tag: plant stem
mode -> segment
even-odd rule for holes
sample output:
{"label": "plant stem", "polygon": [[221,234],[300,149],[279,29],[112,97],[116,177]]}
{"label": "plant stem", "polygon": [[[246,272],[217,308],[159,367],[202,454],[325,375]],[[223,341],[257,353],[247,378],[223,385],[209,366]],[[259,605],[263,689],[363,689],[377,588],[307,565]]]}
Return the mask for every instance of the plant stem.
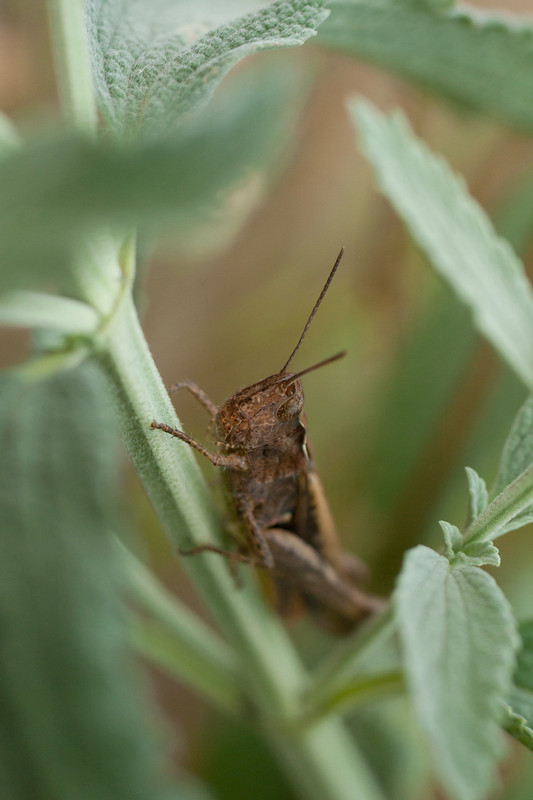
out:
{"label": "plant stem", "polygon": [[[47,0],[57,79],[63,116],[68,127],[81,134],[95,136],[98,129],[98,113],[93,83],[83,0]],[[73,268],[78,290],[78,299],[82,299],[105,317],[109,314],[115,300],[116,289],[120,284],[121,277],[117,259],[119,243],[109,232],[94,233],[90,241],[84,241],[74,259]],[[131,249],[134,254],[134,242]]]}
{"label": "plant stem", "polygon": [[346,710],[367,701],[370,697],[379,696],[393,692],[401,691],[405,686],[403,675],[400,670],[392,670],[385,672],[373,673],[347,683],[329,696],[317,703],[306,708],[297,724],[303,726],[311,724],[317,719],[332,713]]}
{"label": "plant stem", "polygon": [[331,718],[293,735],[280,736],[276,731],[271,738],[271,745],[281,761],[286,767],[287,774],[292,777],[300,796],[314,800],[386,800],[365,762],[353,743],[344,726],[340,721]]}
{"label": "plant stem", "polygon": [[[243,590],[237,591],[225,565],[217,555],[203,555],[186,560],[186,566],[223,634],[239,659],[238,672],[242,687],[257,708],[274,744],[295,782],[307,797],[320,800],[383,800],[383,796],[339,720],[329,719],[300,734],[288,735],[285,724],[298,710],[307,677],[283,628],[264,604],[250,576],[245,576]],[[108,318],[95,343],[95,356],[112,390],[113,403],[130,457],[172,541],[182,547],[219,539],[221,528],[197,464],[186,445],[150,428],[152,419],[159,419],[175,426],[179,424],[151,357],[134,309],[127,275],[123,273],[122,297],[110,298],[118,303],[111,311],[91,283],[82,293],[83,298],[92,303]],[[48,0],[58,79],[65,118],[78,131],[96,133],[97,115],[86,36],[82,0]],[[96,265],[103,260],[106,276],[116,264],[101,258],[98,243]],[[125,258],[128,264],[133,263],[132,243]]]}
{"label": "plant stem", "polygon": [[[238,674],[242,688],[256,707],[274,747],[289,765],[290,773],[306,797],[333,800],[383,800],[382,795],[340,721],[333,719],[324,720],[311,729],[293,735],[288,731],[290,719],[298,714],[307,677],[281,624],[263,602],[251,575],[243,573],[243,589],[237,590],[226,565],[218,555],[202,554],[184,561],[184,566],[193,578],[219,628],[239,659]],[[151,419],[158,419],[178,427],[179,423],[149,352],[129,295],[124,300],[107,332],[98,360],[113,389],[114,402],[129,454],[163,524],[174,544],[185,548],[207,541],[220,542],[221,528],[211,499],[194,458],[186,445],[150,428]]]}
{"label": "plant stem", "polygon": [[503,526],[527,506],[533,503],[533,466],[530,466],[502,491],[472,523],[465,531],[463,549],[468,544],[497,538]]}
{"label": "plant stem", "polygon": [[96,133],[98,119],[92,79],[90,59],[87,43],[85,17],[82,0],[47,0],[57,77],[64,117],[71,126],[83,132]]}
{"label": "plant stem", "polygon": [[306,707],[322,707],[346,685],[351,683],[363,659],[367,657],[372,651],[381,646],[390,638],[394,631],[394,621],[393,610],[391,606],[387,606],[383,612],[371,619],[340,646],[334,652],[331,658],[319,667],[306,696]]}

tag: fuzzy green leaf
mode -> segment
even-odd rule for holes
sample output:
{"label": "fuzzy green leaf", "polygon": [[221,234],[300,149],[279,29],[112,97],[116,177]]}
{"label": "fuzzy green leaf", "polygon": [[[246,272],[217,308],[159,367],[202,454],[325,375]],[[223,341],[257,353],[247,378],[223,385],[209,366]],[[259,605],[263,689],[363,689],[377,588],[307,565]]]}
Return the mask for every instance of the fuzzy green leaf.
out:
{"label": "fuzzy green leaf", "polygon": [[110,533],[115,520],[117,461],[111,420],[98,374],[86,366],[39,383],[26,383],[4,376],[1,386],[0,419],[2,536],[0,540],[0,581],[2,658],[0,662],[0,751],[0,784],[6,797],[125,800],[168,797],[160,772],[160,758],[143,701],[143,688],[127,650],[127,631],[119,599],[119,569],[115,563]]}
{"label": "fuzzy green leaf", "polygon": [[511,125],[529,132],[533,131],[533,28],[528,20],[506,14],[487,14],[466,6],[442,12],[434,1],[434,9],[418,4],[385,0],[335,0],[330,4],[331,14],[319,31],[318,40],[323,44],[371,61],[380,66],[473,110],[492,115]]}
{"label": "fuzzy green leaf", "polygon": [[508,717],[505,721],[505,729],[527,747],[533,751],[533,621],[529,620],[520,624],[519,631],[522,642],[517,658],[517,663],[514,676],[514,685],[511,691],[507,708]]}
{"label": "fuzzy green leaf", "polygon": [[488,493],[485,482],[474,469],[466,466],[466,471],[469,489],[470,501],[470,515],[472,520],[476,519],[485,509],[488,503]]}
{"label": "fuzzy green leaf", "polygon": [[533,620],[529,620],[520,624],[519,631],[521,642],[521,647],[518,653],[515,674],[515,684],[519,687],[527,690],[533,693]]}
{"label": "fuzzy green leaf", "polygon": [[487,565],[496,566],[500,566],[501,561],[498,549],[489,539],[481,542],[467,542],[463,545],[462,550],[456,555],[455,563],[481,567]]}
{"label": "fuzzy green leaf", "polygon": [[450,562],[461,549],[463,543],[463,539],[460,530],[455,525],[441,520],[439,524],[443,532],[445,543],[445,554]]}
{"label": "fuzzy green leaf", "polygon": [[220,207],[229,192],[253,168],[264,165],[286,140],[292,117],[287,107],[296,105],[283,74],[268,70],[261,79],[249,74],[234,83],[222,100],[215,100],[189,124],[170,136],[141,145],[119,148],[104,142],[92,142],[68,134],[29,142],[0,161],[0,290],[15,288],[64,290],[83,300],[73,276],[76,260],[71,254],[79,249],[84,236],[92,231],[114,226],[121,230],[141,223],[152,226],[178,221],[183,225],[202,214]]}
{"label": "fuzzy green leaf", "polygon": [[42,328],[74,334],[92,334],[96,329],[99,322],[99,316],[93,308],[86,304],[69,298],[34,292],[19,292],[8,292],[0,298],[0,325],[19,326]]}
{"label": "fuzzy green leaf", "polygon": [[[505,716],[503,722],[503,727],[510,735],[529,749],[533,751],[533,704],[530,706],[529,711],[528,719],[521,714],[516,712],[513,707],[509,706],[508,704],[504,704],[504,708]],[[513,706],[517,699],[513,692]]]}
{"label": "fuzzy green leaf", "polygon": [[517,514],[510,520],[502,526],[497,535],[500,536],[511,531],[519,529],[533,522],[533,508],[530,504],[524,510]]}
{"label": "fuzzy green leaf", "polygon": [[465,544],[464,549],[469,548],[475,543],[487,542],[500,536],[524,523],[521,515],[527,516],[527,510],[533,506],[533,465],[531,465],[489,503],[487,507],[466,529],[463,536]]}
{"label": "fuzzy green leaf", "polygon": [[[500,493],[525,470],[533,463],[533,397],[529,397],[520,409],[513,423],[502,452],[497,477],[491,495],[496,496]],[[505,524],[501,531],[501,534],[517,529],[533,522],[533,506],[528,506]]]}
{"label": "fuzzy green leaf", "polygon": [[424,546],[418,546],[407,553],[394,598],[406,672],[416,712],[434,759],[435,769],[448,792],[458,800],[475,800],[484,796],[491,783],[497,763],[503,752],[503,742],[499,725],[502,702],[509,692],[517,640],[511,609],[492,577],[477,567],[459,565],[452,568],[447,559]]}
{"label": "fuzzy green leaf", "polygon": [[[490,539],[473,542],[464,542],[462,534],[455,528],[460,538],[455,537],[455,547],[452,559],[450,559],[448,541],[447,528],[454,527],[444,522],[439,522],[444,531],[447,548],[446,556],[456,564],[463,564],[473,566],[482,566],[486,565],[499,566],[501,562],[498,549]],[[485,482],[473,468],[465,467],[469,486],[470,504],[470,521],[476,520],[485,510],[488,503],[488,494]]]}
{"label": "fuzzy green leaf", "polygon": [[222,16],[220,9],[165,0],[150,2],[135,0],[125,3],[114,0],[87,0],[87,16],[94,75],[101,110],[109,127],[119,133],[130,134],[140,129],[151,131],[171,127],[185,114],[207,102],[220,81],[240,59],[264,49],[300,45],[316,33],[316,27],[328,16],[323,0],[280,0],[239,18],[239,4],[225,4]]}
{"label": "fuzzy green leaf", "polygon": [[460,564],[472,566],[482,566],[487,565],[500,566],[500,561],[499,551],[490,540],[486,540],[473,542],[465,542],[463,536],[457,527],[445,521],[440,521],[439,524],[443,532],[445,541],[445,555],[448,560],[455,565]]}
{"label": "fuzzy green leaf", "polygon": [[533,396],[530,396],[519,410],[513,422],[502,452],[498,473],[492,494],[497,495],[509,484],[533,463]]}
{"label": "fuzzy green leaf", "polygon": [[380,186],[434,266],[472,311],[476,325],[514,369],[528,387],[533,388],[533,293],[521,263],[508,243],[496,235],[485,213],[469,195],[463,181],[453,173],[443,159],[436,156],[420,141],[415,138],[403,116],[398,113],[388,116],[383,115],[367,102],[350,102],[350,110],[360,133],[363,150],[376,169]]}

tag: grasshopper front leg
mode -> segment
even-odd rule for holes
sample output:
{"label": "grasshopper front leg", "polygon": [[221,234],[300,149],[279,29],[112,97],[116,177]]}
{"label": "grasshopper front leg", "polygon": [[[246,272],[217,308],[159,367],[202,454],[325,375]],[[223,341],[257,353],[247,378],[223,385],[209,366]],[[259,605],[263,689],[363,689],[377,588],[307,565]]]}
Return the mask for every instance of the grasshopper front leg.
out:
{"label": "grasshopper front leg", "polygon": [[[225,556],[233,560],[252,564],[270,570],[274,568],[274,561],[267,542],[253,515],[253,510],[245,503],[240,511],[252,544],[252,548],[255,552],[255,556],[248,556],[223,549],[211,544],[199,545],[187,551],[180,551],[182,555],[192,555],[202,552],[214,552]],[[223,454],[210,452],[200,444],[183,432],[165,424],[152,421],[151,428],[160,430],[179,439],[195,449],[207,458],[214,465],[240,471],[245,471],[249,468],[246,459],[236,453]]]}
{"label": "grasshopper front leg", "polygon": [[153,429],[158,429],[181,440],[199,452],[210,461],[213,465],[228,468],[235,470],[244,471],[248,468],[246,459],[236,453],[225,454],[208,451],[207,449],[183,432],[164,423],[159,423],[153,420],[150,426]]}
{"label": "grasshopper front leg", "polygon": [[213,419],[218,412],[218,408],[214,402],[209,397],[198,385],[191,381],[187,380],[178,382],[167,388],[168,395],[170,395],[184,388],[188,390],[206,410]]}

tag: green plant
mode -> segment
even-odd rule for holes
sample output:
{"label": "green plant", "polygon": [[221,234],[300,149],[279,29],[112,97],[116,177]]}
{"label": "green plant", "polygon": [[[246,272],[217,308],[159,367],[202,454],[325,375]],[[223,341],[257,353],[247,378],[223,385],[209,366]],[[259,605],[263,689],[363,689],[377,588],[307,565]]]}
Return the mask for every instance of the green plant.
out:
{"label": "green plant", "polygon": [[[183,775],[170,782],[158,762],[163,733],[155,732],[143,700],[142,683],[129,652],[132,645],[227,713],[253,716],[302,798],[381,800],[387,795],[340,715],[379,694],[408,691],[442,786],[450,797],[468,800],[487,796],[504,746],[502,727],[533,750],[531,622],[517,628],[508,600],[483,566],[500,564],[495,539],[533,520],[533,403],[528,399],[513,422],[492,493],[474,470],[467,471],[471,515],[463,530],[445,521],[442,554],[421,544],[407,552],[390,607],[379,617],[345,640],[310,674],[282,624],[265,603],[250,573],[238,592],[223,560],[205,554],[183,562],[217,627],[218,636],[165,591],[141,563],[114,538],[125,526],[117,509],[115,427],[172,543],[180,548],[221,539],[223,526],[190,449],[150,430],[152,418],[180,426],[144,339],[134,302],[137,239],[171,224],[184,238],[211,218],[251,168],[264,172],[278,163],[290,136],[303,85],[289,80],[285,69],[263,63],[211,96],[223,77],[243,57],[263,49],[302,44],[319,29],[318,42],[365,57],[467,105],[531,132],[532,29],[451,9],[439,1],[323,2],[319,0],[281,0],[239,18],[240,2],[192,10],[180,2],[85,0],[47,1],[64,122],[61,129],[22,138],[5,116],[0,129],[0,322],[27,326],[33,330],[33,356],[24,364],[3,374],[0,401],[3,531],[0,544],[2,743],[0,782],[9,797],[204,797],[209,791]],[[365,101],[351,99],[348,109],[383,190],[428,259],[471,310],[475,324],[530,392],[533,388],[533,293],[518,258],[445,163],[417,140],[400,114],[383,115]],[[123,611],[121,595],[125,589],[148,616]]]}

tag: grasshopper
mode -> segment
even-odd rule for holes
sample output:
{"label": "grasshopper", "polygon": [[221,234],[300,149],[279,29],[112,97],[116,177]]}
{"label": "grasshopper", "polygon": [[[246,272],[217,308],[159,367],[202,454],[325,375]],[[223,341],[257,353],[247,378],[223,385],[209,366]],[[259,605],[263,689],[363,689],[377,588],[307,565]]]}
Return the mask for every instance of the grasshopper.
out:
{"label": "grasshopper", "polygon": [[366,567],[361,561],[342,549],[322,486],[314,464],[308,438],[301,377],[344,356],[344,350],[297,373],[288,372],[288,368],[299,349],[338,268],[345,249],[341,249],[327,280],[308,318],[299,340],[282,368],[276,373],[238,391],[219,407],[194,383],[185,380],[170,387],[169,393],[184,388],[191,392],[209,413],[218,438],[216,451],[209,450],[183,432],[154,420],[150,426],[176,437],[198,451],[214,465],[222,468],[224,493],[237,526],[238,551],[228,551],[211,544],[198,545],[183,554],[190,555],[204,551],[219,553],[234,561],[243,561],[262,568],[274,577],[278,593],[278,604],[287,610],[299,597],[325,627],[339,631],[344,630],[380,608],[383,601],[362,592],[358,587],[366,575]]}

